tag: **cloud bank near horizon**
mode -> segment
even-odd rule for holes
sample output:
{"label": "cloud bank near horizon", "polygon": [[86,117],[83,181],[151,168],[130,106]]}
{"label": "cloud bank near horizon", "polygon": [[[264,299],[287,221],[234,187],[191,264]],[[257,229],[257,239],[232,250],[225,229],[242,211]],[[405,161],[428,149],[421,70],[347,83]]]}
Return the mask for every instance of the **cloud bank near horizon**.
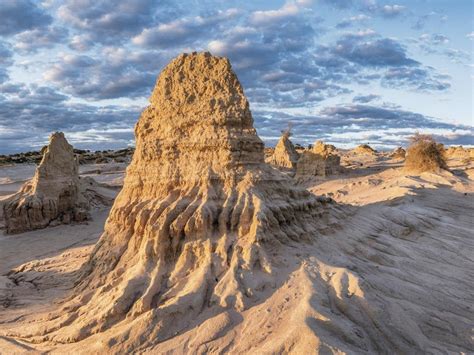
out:
{"label": "cloud bank near horizon", "polygon": [[[467,31],[458,39],[448,32],[439,34],[440,23],[455,21],[414,1],[398,4],[372,0],[315,1],[291,0],[284,2],[260,1],[244,6],[236,1],[225,2],[208,0],[199,3],[183,1],[178,5],[173,1],[130,0],[117,3],[110,0],[58,1],[7,0],[0,8],[0,16],[7,19],[0,26],[0,154],[37,149],[45,143],[51,131],[63,130],[77,148],[97,149],[118,148],[133,144],[133,128],[160,71],[170,59],[181,52],[204,50],[229,58],[242,83],[251,105],[257,130],[267,144],[273,144],[288,123],[292,123],[295,143],[307,144],[319,138],[339,145],[353,145],[369,142],[379,147],[392,147],[404,144],[408,136],[417,131],[432,133],[445,144],[473,144],[472,108],[459,77],[469,77],[472,69],[472,55],[469,51],[473,35]],[[445,107],[456,102],[456,116],[452,118]],[[462,1],[459,6],[470,7]]]}

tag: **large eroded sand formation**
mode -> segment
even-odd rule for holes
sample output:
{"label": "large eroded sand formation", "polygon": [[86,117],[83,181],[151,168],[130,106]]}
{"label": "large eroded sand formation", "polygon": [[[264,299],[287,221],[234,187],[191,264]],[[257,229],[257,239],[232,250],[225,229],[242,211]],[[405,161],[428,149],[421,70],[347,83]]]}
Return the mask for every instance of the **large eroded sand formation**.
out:
{"label": "large eroded sand formation", "polygon": [[104,233],[83,270],[73,299],[65,306],[70,312],[63,312],[50,324],[41,326],[40,334],[59,342],[74,342],[103,331],[125,320],[140,319],[125,346],[151,340],[157,342],[183,330],[196,316],[208,307],[216,309],[234,308],[240,310],[258,301],[260,293],[265,293],[275,282],[274,258],[280,246],[314,240],[326,226],[325,210],[316,197],[264,163],[263,144],[254,130],[252,116],[241,86],[227,59],[213,56],[208,53],[177,56],[161,73],[151,96],[150,105],[143,112],[135,128],[136,150],[127,172],[123,188],[116,200],[108,218]]}

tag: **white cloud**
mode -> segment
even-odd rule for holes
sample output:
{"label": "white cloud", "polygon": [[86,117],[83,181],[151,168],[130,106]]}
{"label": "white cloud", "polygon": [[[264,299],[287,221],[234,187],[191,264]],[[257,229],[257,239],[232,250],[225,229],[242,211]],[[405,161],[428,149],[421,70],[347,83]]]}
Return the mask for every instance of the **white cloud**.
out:
{"label": "white cloud", "polygon": [[250,18],[250,22],[254,25],[271,25],[285,20],[293,17],[299,14],[301,9],[309,7],[313,2],[310,0],[298,0],[294,1],[287,1],[281,8],[274,10],[259,11],[255,11],[251,14]]}
{"label": "white cloud", "polygon": [[396,16],[398,15],[405,10],[405,7],[401,5],[386,5],[381,8],[382,13],[386,16],[393,17],[391,16]]}
{"label": "white cloud", "polygon": [[133,38],[132,42],[137,45],[144,46],[149,46],[165,48],[181,45],[185,42],[192,40],[196,40],[200,35],[205,35],[209,29],[216,29],[216,26],[240,14],[240,10],[232,8],[224,11],[220,11],[207,17],[199,16],[184,18],[170,22],[160,24],[154,27],[144,29],[141,33]]}
{"label": "white cloud", "polygon": [[93,40],[89,34],[82,34],[80,35],[76,35],[72,37],[69,43],[69,47],[80,52],[88,50],[94,46],[94,42]]}

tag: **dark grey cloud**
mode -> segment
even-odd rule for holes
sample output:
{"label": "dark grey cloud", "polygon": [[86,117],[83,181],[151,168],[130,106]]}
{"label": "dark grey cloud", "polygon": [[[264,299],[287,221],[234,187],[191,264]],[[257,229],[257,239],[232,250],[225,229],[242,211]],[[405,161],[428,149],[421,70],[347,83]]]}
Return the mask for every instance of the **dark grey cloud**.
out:
{"label": "dark grey cloud", "polygon": [[14,94],[19,97],[21,97],[29,93],[29,90],[25,90],[28,88],[25,85],[16,83],[4,83],[0,85],[0,92],[4,95],[10,95]]}
{"label": "dark grey cloud", "polygon": [[10,45],[6,42],[4,42],[0,40],[0,67],[5,67],[9,66],[13,64],[12,58],[14,53],[12,50]]}
{"label": "dark grey cloud", "polygon": [[[121,54],[113,53],[106,47],[100,55],[69,55],[56,62],[45,74],[45,78],[67,93],[92,100],[123,97],[135,97],[144,96],[150,91],[159,70],[166,60],[176,54],[174,47],[181,48],[185,45],[207,46],[214,54],[226,55],[230,57],[236,70],[245,69],[248,79],[255,79],[255,75],[262,76],[265,71],[278,72],[277,64],[290,52],[295,53],[302,52],[308,49],[315,37],[315,31],[307,20],[299,22],[284,20],[280,16],[277,21],[261,20],[266,17],[273,19],[270,12],[247,13],[247,21],[257,21],[256,27],[231,25],[227,22],[236,20],[240,12],[234,9],[211,12],[201,16],[186,17],[144,29],[132,39],[134,44],[146,47],[163,48],[167,50],[160,52],[154,50],[149,52],[138,50],[129,53],[123,49]],[[323,87],[322,83],[315,84],[316,79],[298,88],[299,93],[283,94],[271,101],[283,103],[285,97],[290,98],[299,97],[299,103],[305,98],[311,101],[320,100],[322,95],[308,92],[313,87]],[[89,49],[90,34],[80,37],[74,36],[69,45],[82,51]],[[217,30],[221,24],[226,24],[228,32]],[[247,80],[243,79],[250,88],[255,80]],[[221,40],[210,41],[213,35],[220,36]],[[288,105],[297,105],[294,98]],[[208,44],[200,42],[205,39],[209,40]],[[287,80],[296,81],[295,77]],[[332,88],[336,85],[325,85]],[[284,89],[281,81],[279,86]]]}
{"label": "dark grey cloud", "polygon": [[[319,24],[322,20],[309,14],[304,6],[296,3],[287,3],[279,9],[267,11],[258,11],[251,13],[246,24],[237,25],[222,34],[220,38],[209,42],[207,48],[214,54],[225,56],[229,57],[251,101],[256,104],[277,107],[296,107],[313,106],[326,98],[351,91],[335,83],[327,82],[322,78],[323,74],[314,60],[312,51],[314,42],[321,30]],[[298,22],[293,18],[298,15]]]}
{"label": "dark grey cloud", "polygon": [[[75,147],[86,149],[103,149],[120,148],[133,143],[133,127],[139,116],[140,108],[136,107],[127,108],[115,106],[107,106],[101,107],[70,103],[66,96],[49,88],[22,86],[24,93],[22,99],[15,96],[0,96],[0,140],[5,143],[0,146],[0,154],[29,150],[38,149],[46,142],[49,134],[57,130],[65,131],[69,139]],[[333,143],[354,145],[368,142],[377,146],[396,146],[406,143],[408,137],[416,131],[434,133],[436,139],[447,144],[472,144],[474,133],[473,127],[444,123],[420,114],[404,110],[395,105],[378,106],[355,104],[343,104],[324,108],[313,115],[299,115],[276,111],[253,109],[255,124],[259,134],[268,146],[275,144],[281,134],[281,130],[291,122],[294,142],[305,145],[312,143],[317,139],[322,139]],[[52,100],[56,100],[54,105],[48,104]]]}
{"label": "dark grey cloud", "polygon": [[[207,48],[214,54],[229,56],[251,100],[257,104],[279,107],[310,107],[323,101],[327,98],[352,92],[346,86],[354,82],[365,84],[380,80],[383,76],[379,69],[394,67],[420,66],[418,62],[408,56],[404,47],[395,40],[381,37],[372,31],[343,34],[336,43],[325,46],[314,47],[314,41],[323,30],[320,26],[322,20],[314,15],[304,2],[286,2],[280,9],[248,12],[232,9],[208,12],[204,14],[165,21],[144,20],[139,16],[137,26],[128,30],[137,32],[132,39],[135,45],[162,49],[147,51],[135,50],[128,52],[124,48],[104,47],[98,55],[66,55],[55,63],[45,74],[45,78],[67,93],[78,97],[95,100],[125,97],[132,98],[144,96],[149,92],[162,65],[183,46]],[[110,2],[87,0],[83,3],[68,2],[58,10],[62,17],[68,18],[76,28],[86,28],[80,35],[73,35],[68,45],[72,48],[84,52],[92,48],[96,35],[89,32],[89,26],[97,25],[96,32],[120,30],[103,19],[110,11],[113,20],[117,9],[110,8]],[[426,90],[442,88],[433,82],[419,84],[405,78],[397,78],[403,85],[418,88],[423,84]],[[146,0],[134,0],[132,10],[139,13],[147,3]],[[384,80],[386,87],[397,82],[387,74]],[[425,80],[431,79],[427,73]]]}
{"label": "dark grey cloud", "polygon": [[281,8],[274,10],[258,11],[250,12],[243,23],[238,23],[219,34],[216,40],[209,41],[208,47],[211,52],[221,55],[226,55],[230,57],[234,67],[252,69],[259,68],[276,69],[273,65],[284,59],[293,57],[297,58],[310,49],[321,30],[318,26],[322,20],[315,16],[310,16],[304,2],[287,2]]}
{"label": "dark grey cloud", "polygon": [[1,68],[0,69],[0,84],[8,81],[9,80],[9,76],[6,70],[7,69]]}
{"label": "dark grey cloud", "polygon": [[381,98],[380,95],[370,94],[368,95],[358,95],[353,98],[352,102],[355,103],[368,103],[373,101],[378,100]]}
{"label": "dark grey cloud", "polygon": [[212,53],[229,57],[240,77],[252,102],[257,104],[282,108],[287,107],[312,107],[328,98],[352,92],[346,86],[355,83],[367,85],[379,82],[384,86],[394,88],[398,85],[404,88],[428,91],[440,91],[450,88],[449,79],[440,75],[432,68],[423,67],[419,62],[409,57],[405,46],[394,39],[384,38],[371,30],[347,33],[343,34],[334,44],[314,46],[310,45],[321,29],[303,15],[298,22],[292,21],[284,22],[295,14],[291,11],[261,12],[258,18],[261,27],[245,27],[237,26],[217,40],[209,41],[208,48]]}
{"label": "dark grey cloud", "polygon": [[6,42],[4,42],[0,40],[0,84],[8,81],[9,79],[8,68],[13,64],[13,60],[12,58],[14,53],[13,52],[10,45]]}
{"label": "dark grey cloud", "polygon": [[435,134],[432,136],[436,139],[435,140],[447,145],[473,145],[474,141],[474,135],[471,130],[471,133],[456,133],[456,132],[448,134],[443,135]]}
{"label": "dark grey cloud", "polygon": [[[110,147],[117,148],[125,146],[133,140],[133,126],[138,117],[140,109],[136,107],[127,108],[116,106],[107,106],[99,107],[90,105],[71,103],[67,96],[51,88],[42,86],[26,86],[22,84],[9,84],[0,86],[0,114],[0,154],[36,149],[40,148],[43,143],[47,142],[47,138],[51,132],[59,130],[67,133],[74,139],[70,140],[79,148],[91,148]],[[91,136],[95,136],[95,142],[87,139]]]}
{"label": "dark grey cloud", "polygon": [[396,40],[382,37],[371,30],[343,34],[334,44],[320,45],[315,52],[315,63],[318,67],[317,73],[313,72],[313,75],[317,75],[320,79],[340,85],[355,83],[367,85],[379,82],[386,87],[395,88],[406,88],[427,91],[442,91],[450,88],[450,77],[437,73],[433,67],[422,67],[421,63],[409,57],[405,47]]}
{"label": "dark grey cloud", "polygon": [[380,128],[384,129],[393,128],[452,128],[452,124],[440,122],[434,120],[421,114],[403,110],[399,108],[374,106],[373,105],[352,104],[323,108],[320,113],[324,117],[331,117],[340,123],[350,125],[354,124],[360,126],[360,129],[373,129]]}
{"label": "dark grey cloud", "polygon": [[336,44],[332,49],[334,54],[353,62],[363,66],[370,66],[379,67],[417,65],[419,62],[407,57],[406,50],[400,43],[392,39],[386,38],[370,38],[373,37],[364,33],[363,35],[353,34],[348,34],[339,39]]}
{"label": "dark grey cloud", "polygon": [[68,29],[61,27],[50,26],[40,29],[35,29],[22,32],[14,37],[14,47],[17,52],[21,54],[29,54],[34,53],[43,48],[51,48],[61,43],[64,43],[68,37]]}
{"label": "dark grey cloud", "polygon": [[413,88],[424,91],[443,91],[448,89],[452,86],[449,82],[450,77],[446,75],[432,74],[433,68],[409,67],[401,67],[399,68],[390,68],[384,75],[382,79],[382,85],[386,87],[395,88],[400,88],[404,87]]}
{"label": "dark grey cloud", "polygon": [[98,100],[125,97],[131,98],[144,97],[150,92],[154,84],[157,74],[165,62],[166,58],[156,51],[131,53],[121,48],[106,47],[99,59],[84,55],[66,55],[45,73],[45,78],[69,94],[91,100]]}
{"label": "dark grey cloud", "polygon": [[157,21],[173,18],[179,13],[178,4],[169,5],[170,1],[142,0],[116,1],[100,0],[67,0],[58,8],[57,15],[59,20],[84,34],[89,34],[97,42],[101,43],[116,44],[119,42],[129,41],[130,37],[139,33],[145,28],[152,25]]}
{"label": "dark grey cloud", "polygon": [[[421,114],[404,110],[394,105],[377,106],[373,105],[351,104],[343,104],[336,106],[326,107],[313,115],[300,115],[264,110],[254,110],[255,124],[260,135],[267,144],[275,144],[281,134],[281,130],[291,122],[294,142],[304,145],[311,144],[318,138],[338,144],[349,144],[353,145],[369,142],[378,146],[398,146],[406,143],[409,137],[416,131],[434,133],[439,141],[448,144],[472,144],[474,136],[474,130],[471,126],[456,125],[439,121]],[[472,143],[467,143],[470,139]]]}
{"label": "dark grey cloud", "polygon": [[37,6],[38,2],[29,0],[2,0],[0,6],[0,35],[7,36],[22,32],[23,31],[44,27],[52,23],[52,17],[44,10]]}
{"label": "dark grey cloud", "polygon": [[[352,83],[367,84],[383,80],[384,85],[393,87],[398,83],[406,87],[440,90],[449,86],[432,78],[430,69],[420,69],[410,73],[401,71],[382,73],[381,69],[395,67],[420,67],[419,63],[408,56],[405,47],[395,40],[381,37],[371,30],[343,34],[336,43],[314,48],[314,41],[323,30],[320,26],[322,20],[314,15],[303,2],[288,2],[280,8],[275,10],[244,12],[233,9],[211,11],[201,15],[184,17],[155,25],[156,18],[137,16],[137,25],[122,31],[118,25],[124,19],[115,17],[118,8],[112,8],[110,2],[85,0],[84,2],[67,2],[59,8],[58,13],[75,27],[85,29],[79,34],[73,33],[68,43],[69,47],[86,54],[67,54],[60,58],[45,72],[44,77],[62,91],[74,96],[96,101],[104,99],[145,97],[150,91],[161,68],[184,45],[207,48],[214,54],[229,56],[251,100],[258,105],[280,107],[312,107],[328,98],[352,92],[346,86]],[[94,53],[86,52],[94,46],[97,36],[132,35],[133,42],[138,46],[162,48],[148,51],[127,47],[103,46],[95,49]],[[146,0],[135,0],[128,3],[131,13],[141,13],[148,3]],[[27,32],[18,36],[26,38],[18,44],[28,43],[27,38],[36,32]],[[44,46],[49,45],[49,37],[45,36]],[[226,29],[219,30],[222,23]]]}

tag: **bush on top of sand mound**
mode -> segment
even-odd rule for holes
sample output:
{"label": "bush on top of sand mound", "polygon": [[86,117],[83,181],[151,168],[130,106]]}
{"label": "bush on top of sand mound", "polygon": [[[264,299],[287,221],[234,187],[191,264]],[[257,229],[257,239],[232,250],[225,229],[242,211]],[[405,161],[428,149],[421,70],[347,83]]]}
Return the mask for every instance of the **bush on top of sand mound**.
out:
{"label": "bush on top of sand mound", "polygon": [[410,171],[420,172],[429,171],[438,171],[441,169],[447,169],[445,153],[443,144],[437,143],[431,135],[417,133],[410,138],[410,145],[407,150],[407,154],[405,162],[405,168]]}

